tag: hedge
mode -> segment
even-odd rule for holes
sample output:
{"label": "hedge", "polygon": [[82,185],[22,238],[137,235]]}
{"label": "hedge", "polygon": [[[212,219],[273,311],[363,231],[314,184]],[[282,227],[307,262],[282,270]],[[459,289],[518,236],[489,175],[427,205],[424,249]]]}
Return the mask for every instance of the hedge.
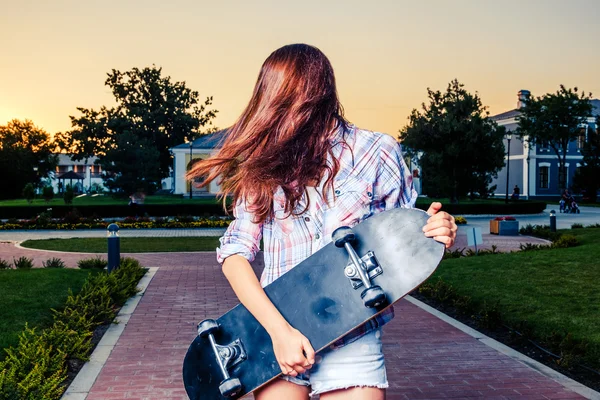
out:
{"label": "hedge", "polygon": [[[480,203],[470,204],[469,202],[453,204],[447,203],[443,204],[442,210],[454,215],[475,214],[483,215],[514,214],[535,214],[542,213],[546,207],[546,202],[540,201],[528,201],[510,202],[507,204],[499,201],[497,204],[493,203]],[[425,210],[429,207],[429,204],[417,204],[417,208]]]}
{"label": "hedge", "polygon": [[[149,215],[155,217],[184,215],[201,216],[222,216],[226,215],[221,204],[150,204],[143,206],[143,211]],[[84,217],[89,217],[96,216],[102,218],[114,218],[131,216],[134,214],[132,208],[126,205],[87,205],[74,207],[65,205],[51,207],[51,213],[53,218],[61,218],[75,209]],[[28,219],[33,218],[42,213],[48,211],[49,207],[43,206],[4,206],[0,208],[0,219],[8,219],[12,218],[23,219]]]}
{"label": "hedge", "polygon": [[[455,204],[443,204],[443,210],[453,215],[470,214],[532,214],[541,213],[546,207],[546,203],[542,201],[524,201],[505,203],[498,201],[498,203],[488,203],[472,204],[468,202]],[[153,217],[175,216],[180,215],[203,216],[226,216],[221,204],[193,204],[153,205],[149,204],[143,207],[145,213]],[[53,206],[51,213],[53,218],[61,218],[75,209],[84,217],[114,218],[132,216],[132,209],[126,205],[92,205],[75,207],[65,205],[63,206]],[[29,219],[47,211],[49,207],[39,206],[5,206],[0,208],[0,219]],[[425,210],[430,206],[426,204],[417,204],[417,207]]]}
{"label": "hedge", "polygon": [[39,332],[27,326],[21,334],[17,347],[6,349],[7,357],[0,364],[0,399],[58,400],[66,389],[64,382],[67,377],[68,361],[76,359],[86,361],[92,350],[92,336],[96,327],[110,323],[114,318],[118,309],[126,300],[137,292],[137,284],[146,271],[137,260],[126,258],[121,260],[120,267],[111,273],[102,272],[89,278],[77,295],[70,294],[63,310],[54,310],[54,322],[52,326]]}

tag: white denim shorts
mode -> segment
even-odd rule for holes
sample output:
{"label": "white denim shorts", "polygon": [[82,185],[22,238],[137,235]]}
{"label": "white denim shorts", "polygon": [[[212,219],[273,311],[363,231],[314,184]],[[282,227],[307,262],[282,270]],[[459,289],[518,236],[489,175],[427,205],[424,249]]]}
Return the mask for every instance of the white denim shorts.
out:
{"label": "white denim shorts", "polygon": [[342,347],[324,350],[315,356],[315,363],[312,368],[305,373],[295,377],[285,376],[281,378],[293,383],[312,387],[311,396],[330,391],[355,387],[375,387],[383,389],[388,387],[387,376],[382,348],[381,329],[379,328]]}

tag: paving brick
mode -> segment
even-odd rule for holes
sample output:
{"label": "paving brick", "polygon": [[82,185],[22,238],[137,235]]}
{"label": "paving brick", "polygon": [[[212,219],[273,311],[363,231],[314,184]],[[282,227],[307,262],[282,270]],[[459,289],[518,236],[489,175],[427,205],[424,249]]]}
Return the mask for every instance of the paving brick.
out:
{"label": "paving brick", "polygon": [[[182,362],[188,347],[194,337],[197,322],[206,318],[215,318],[227,311],[238,302],[211,253],[197,253],[193,264],[180,263],[188,266],[164,266],[159,269],[124,330],[90,392],[88,400],[134,399],[186,399],[181,373]],[[396,318],[384,328],[383,341],[390,386],[387,392],[387,400],[484,398],[495,399],[533,399],[540,398],[573,399],[582,398],[534,370],[500,353],[408,302],[402,300],[396,308]],[[261,263],[256,262],[255,269],[260,271]]]}

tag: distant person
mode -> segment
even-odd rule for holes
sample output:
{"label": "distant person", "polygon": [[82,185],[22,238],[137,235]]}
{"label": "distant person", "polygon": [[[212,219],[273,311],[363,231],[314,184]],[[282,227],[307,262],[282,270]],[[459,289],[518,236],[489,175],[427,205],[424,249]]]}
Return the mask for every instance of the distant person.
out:
{"label": "distant person", "polygon": [[128,198],[130,198],[129,205],[132,211],[132,215],[136,217],[139,215],[144,216],[144,207],[145,195],[142,189],[139,189]]}
{"label": "distant person", "polygon": [[513,190],[512,197],[511,195],[512,200],[519,200],[520,194],[520,189],[517,185],[516,184]]}

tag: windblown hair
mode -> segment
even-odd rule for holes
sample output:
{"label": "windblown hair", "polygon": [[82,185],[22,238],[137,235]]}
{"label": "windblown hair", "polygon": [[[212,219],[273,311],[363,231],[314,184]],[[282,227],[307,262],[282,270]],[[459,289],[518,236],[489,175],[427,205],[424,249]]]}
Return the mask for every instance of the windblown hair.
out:
{"label": "windblown hair", "polygon": [[196,162],[187,174],[188,179],[204,177],[202,187],[219,177],[224,207],[227,194],[233,196],[234,204],[241,199],[246,201],[248,208],[255,214],[255,223],[262,223],[273,216],[273,197],[278,185],[282,187],[286,200],[285,213],[293,213],[307,186],[321,181],[328,175],[324,183],[325,193],[333,189],[333,180],[339,169],[339,163],[333,156],[331,140],[340,128],[343,136],[349,126],[338,98],[332,66],[324,54],[315,47],[303,44],[294,44],[285,46],[273,52],[263,64],[249,104],[236,122],[229,130],[218,153],[208,159]]}

